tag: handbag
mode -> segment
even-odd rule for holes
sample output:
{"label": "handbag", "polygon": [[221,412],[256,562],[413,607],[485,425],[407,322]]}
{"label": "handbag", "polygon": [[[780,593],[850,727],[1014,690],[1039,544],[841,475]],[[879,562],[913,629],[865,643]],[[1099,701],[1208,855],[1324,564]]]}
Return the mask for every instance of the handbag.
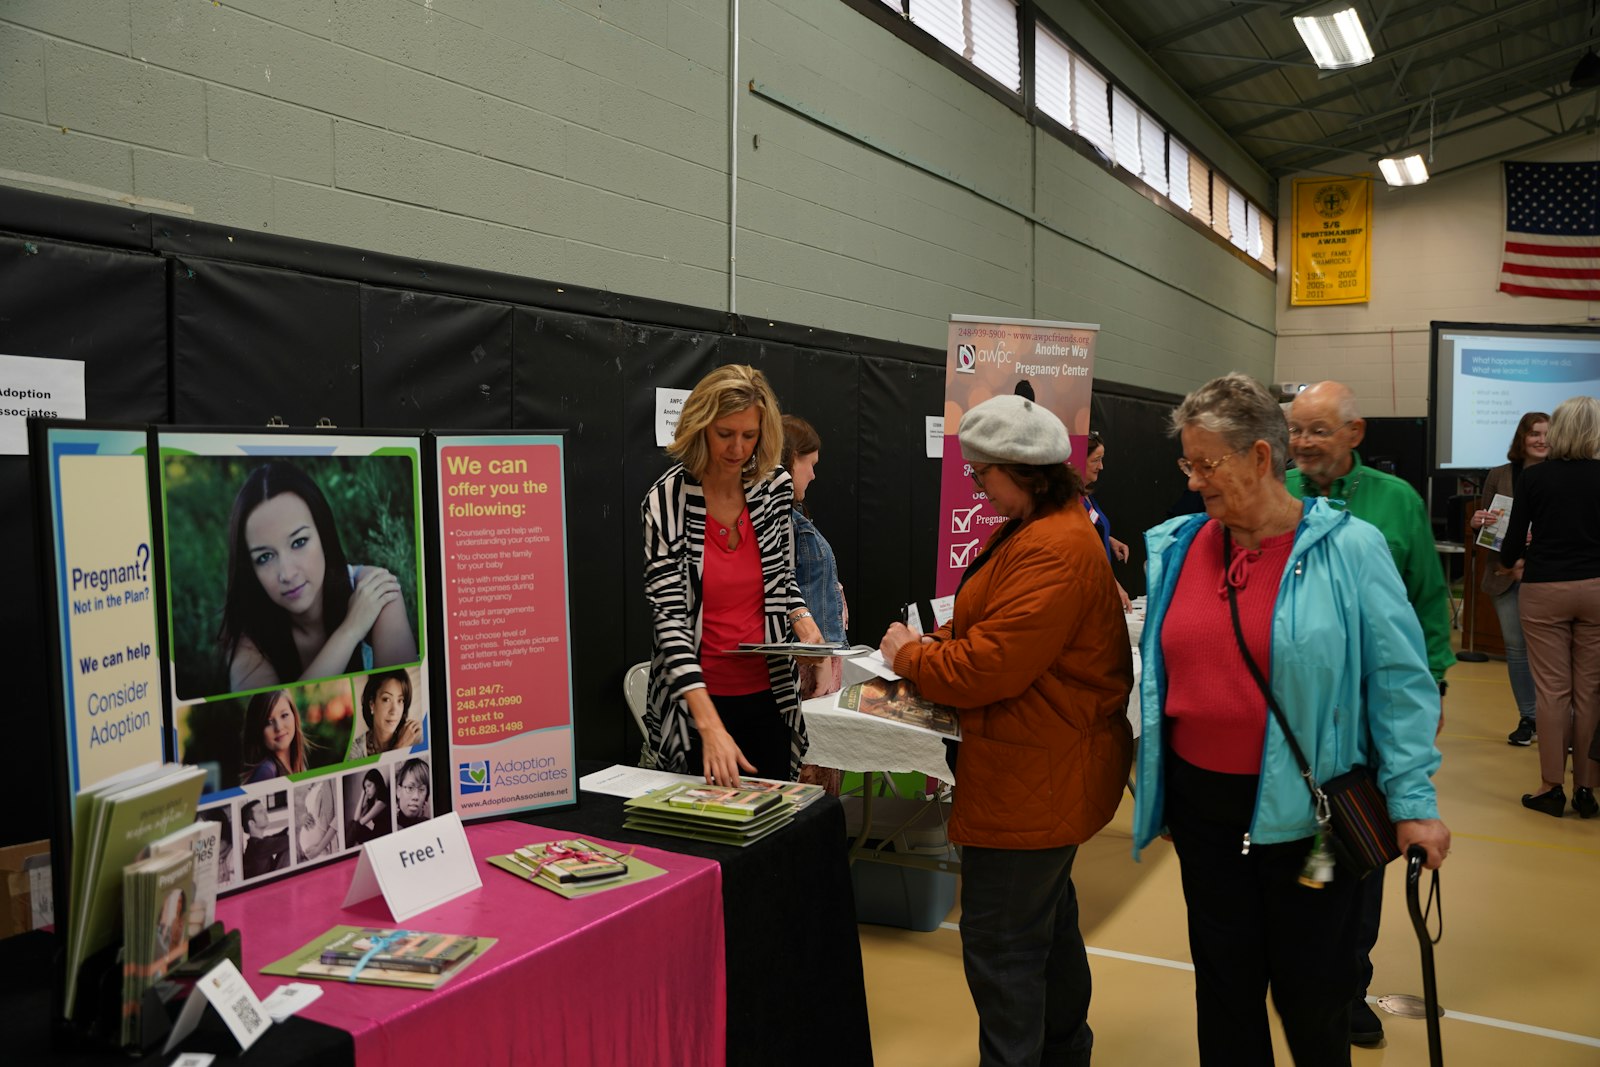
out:
{"label": "handbag", "polygon": [[[1283,733],[1311,793],[1320,833],[1330,840],[1336,862],[1359,879],[1401,856],[1393,821],[1389,815],[1386,800],[1376,782],[1371,768],[1358,764],[1345,773],[1319,785],[1281,709],[1246,645],[1242,631],[1234,586],[1225,580],[1234,632],[1242,656]],[[1223,565],[1225,575],[1231,562],[1231,534],[1223,527]]]}

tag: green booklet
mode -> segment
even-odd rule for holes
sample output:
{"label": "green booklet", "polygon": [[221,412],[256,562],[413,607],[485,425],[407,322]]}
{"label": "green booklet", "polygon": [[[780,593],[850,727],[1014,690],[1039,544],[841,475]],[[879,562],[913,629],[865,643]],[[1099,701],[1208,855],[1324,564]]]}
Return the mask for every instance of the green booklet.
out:
{"label": "green booklet", "polygon": [[655,833],[741,847],[751,844],[793,822],[793,810],[780,813],[771,819],[736,827],[712,823],[691,823],[646,813],[629,814],[624,821],[624,827]]}
{"label": "green booklet", "polygon": [[80,970],[85,959],[118,941],[123,913],[122,895],[124,870],[148,844],[195,820],[204,771],[198,767],[166,765],[152,777],[120,789],[89,791],[84,821],[75,829],[78,836],[87,832],[87,840],[74,843],[73,897],[69,908],[65,1001],[66,1016],[73,1016]]}
{"label": "green booklet", "polygon": [[677,783],[625,801],[623,806],[627,812],[669,812],[688,815],[695,819],[724,824],[737,824],[751,821],[769,810],[792,806],[792,802],[772,790],[716,786],[691,781]]}
{"label": "green booklet", "polygon": [[[457,975],[496,943],[494,938],[339,925],[334,927],[289,955],[262,968],[261,974],[435,990]],[[413,939],[419,944],[470,946],[467,951],[457,954],[453,963],[441,971],[411,970],[383,965],[377,956],[392,946],[399,946]],[[323,954],[330,951],[337,953],[349,948],[363,937],[378,948],[364,963],[361,958],[346,962],[325,963]]]}
{"label": "green booklet", "polygon": [[188,914],[196,893],[196,859],[191,847],[167,851],[129,865],[123,875],[123,923],[125,944],[123,970],[122,1043],[126,1046],[138,1043],[144,993],[161,981],[172,968],[187,959],[189,942]]}
{"label": "green booklet", "polygon": [[435,974],[448,970],[470,958],[476,952],[477,938],[469,936],[427,933],[383,928],[360,928],[348,932],[323,946],[319,959],[320,964],[352,966],[365,961],[371,966],[394,970],[414,971]]}
{"label": "green booklet", "polygon": [[[491,865],[564,897],[571,899],[645,881],[667,872],[631,854],[626,854],[586,839],[572,839],[528,845],[509,854],[487,857]],[[564,860],[571,866],[605,865],[606,870],[621,864],[623,873],[602,877],[562,879],[552,868]],[[569,853],[585,851],[600,855],[604,859],[593,861],[573,861]],[[555,862],[546,862],[553,854]]]}

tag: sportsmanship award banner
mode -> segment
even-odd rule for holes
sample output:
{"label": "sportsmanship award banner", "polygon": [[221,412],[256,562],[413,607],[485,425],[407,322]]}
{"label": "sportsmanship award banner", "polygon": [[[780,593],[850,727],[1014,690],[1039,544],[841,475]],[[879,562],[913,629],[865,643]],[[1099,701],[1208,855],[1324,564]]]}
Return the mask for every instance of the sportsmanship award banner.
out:
{"label": "sportsmanship award banner", "polygon": [[957,433],[961,417],[972,407],[996,395],[1019,394],[1039,403],[1062,419],[1072,439],[1072,463],[1082,472],[1089,423],[1097,324],[1028,320],[996,320],[952,315],[948,337],[938,551],[935,582],[936,596],[954,594],[961,576],[1003,517],[993,512],[971,480],[971,468],[962,458]]}
{"label": "sportsmanship award banner", "polygon": [[141,430],[49,426],[44,430],[55,579],[55,597],[65,722],[65,748],[71,796],[121,772],[163,759],[162,669],[159,663],[156,600],[154,595],[151,523],[146,434]]}
{"label": "sportsmanship award banner", "polygon": [[437,454],[446,690],[450,705],[449,764],[455,810],[466,820],[574,803],[577,793],[571,679],[562,436],[528,434],[437,437]]}
{"label": "sportsmanship award banner", "polygon": [[1291,304],[1311,306],[1361,303],[1370,300],[1370,239],[1372,212],[1371,179],[1365,176],[1294,179],[1292,205],[1293,236]]}

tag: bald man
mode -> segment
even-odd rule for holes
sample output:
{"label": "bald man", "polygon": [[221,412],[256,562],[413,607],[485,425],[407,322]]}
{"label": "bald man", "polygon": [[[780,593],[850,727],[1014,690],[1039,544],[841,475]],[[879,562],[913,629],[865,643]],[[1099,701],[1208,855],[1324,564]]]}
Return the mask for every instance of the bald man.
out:
{"label": "bald man", "polygon": [[[1444,696],[1446,670],[1456,662],[1450,644],[1449,595],[1423,499],[1409,483],[1391,474],[1364,465],[1356,448],[1364,438],[1365,426],[1351,388],[1337,381],[1323,381],[1297,394],[1288,411],[1290,450],[1297,467],[1287,472],[1285,485],[1296,498],[1323,497],[1334,507],[1346,510],[1377,527],[1385,538],[1423,632],[1430,671]],[[1363,884],[1361,966],[1364,983],[1351,1008],[1351,1041],[1369,1048],[1383,1042],[1383,1025],[1364,998],[1372,976],[1371,952],[1380,927],[1383,877],[1381,869],[1369,875]]]}

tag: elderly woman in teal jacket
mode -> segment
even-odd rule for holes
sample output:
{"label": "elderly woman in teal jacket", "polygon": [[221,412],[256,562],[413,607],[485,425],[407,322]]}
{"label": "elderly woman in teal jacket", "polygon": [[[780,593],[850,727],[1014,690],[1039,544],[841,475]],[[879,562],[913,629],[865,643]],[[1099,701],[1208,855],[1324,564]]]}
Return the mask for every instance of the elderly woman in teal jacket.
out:
{"label": "elderly woman in teal jacket", "polygon": [[1375,527],[1321,501],[1296,501],[1283,486],[1288,432],[1275,401],[1259,384],[1240,374],[1203,385],[1172,414],[1172,430],[1183,442],[1182,468],[1208,513],[1177,518],[1147,532],[1147,617],[1143,634],[1142,727],[1134,824],[1135,855],[1163,832],[1170,835],[1180,862],[1194,965],[1201,1064],[1240,1067],[1273,1062],[1263,994],[1270,988],[1297,1066],[1349,1064],[1349,1002],[1359,984],[1355,945],[1360,899],[1357,877],[1338,868],[1325,888],[1311,888],[1297,881],[1317,828],[1310,791],[1240,647],[1230,602],[1238,604],[1238,630],[1320,783],[1365,764],[1386,797],[1402,846],[1421,844],[1434,868],[1449,850],[1449,832],[1439,819],[1431,776],[1441,761],[1433,742],[1440,708],[1420,629],[1382,535]]}

